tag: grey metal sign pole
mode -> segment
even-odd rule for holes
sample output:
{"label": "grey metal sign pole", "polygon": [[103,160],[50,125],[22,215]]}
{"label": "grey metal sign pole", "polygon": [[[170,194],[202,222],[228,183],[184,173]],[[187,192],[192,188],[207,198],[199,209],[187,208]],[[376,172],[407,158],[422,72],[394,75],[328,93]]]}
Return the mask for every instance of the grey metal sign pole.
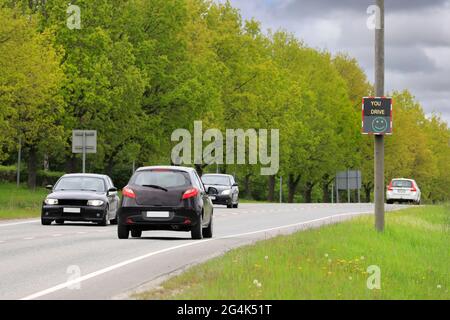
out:
{"label": "grey metal sign pole", "polygon": [[282,176],[280,176],[280,189],[279,200],[281,204],[282,202]]}
{"label": "grey metal sign pole", "polygon": [[82,172],[85,173],[86,153],[86,132],[83,131],[82,136]]}
{"label": "grey metal sign pole", "polygon": [[[374,152],[374,175],[375,179],[374,184],[375,212],[375,229],[380,232],[384,230],[384,217],[385,213],[384,206],[384,135],[375,135]],[[385,25],[384,16],[384,0],[376,0],[376,3],[379,8],[380,20],[379,28],[375,28],[375,92],[376,96],[380,97],[384,96],[384,36],[384,29]]]}
{"label": "grey metal sign pole", "polygon": [[21,160],[22,142],[22,138],[23,137],[19,136],[18,157],[17,168],[17,187],[21,186],[20,185],[20,178],[21,164]]}

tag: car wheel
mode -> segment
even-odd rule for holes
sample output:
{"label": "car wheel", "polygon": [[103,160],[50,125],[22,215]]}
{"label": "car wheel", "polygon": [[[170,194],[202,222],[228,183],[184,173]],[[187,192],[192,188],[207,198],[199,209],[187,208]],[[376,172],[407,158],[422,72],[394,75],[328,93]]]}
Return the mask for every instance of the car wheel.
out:
{"label": "car wheel", "polygon": [[103,213],[103,218],[98,224],[101,226],[106,226],[110,223],[109,216],[108,211],[109,213],[109,208],[108,206],[105,210],[104,215]]}
{"label": "car wheel", "polygon": [[233,208],[233,204],[227,204],[227,208]]}
{"label": "car wheel", "polygon": [[134,238],[140,238],[142,234],[142,230],[134,229],[132,229],[131,232],[131,236]]}
{"label": "car wheel", "polygon": [[238,204],[240,203],[237,203],[233,205],[233,208],[238,208]]}
{"label": "car wheel", "polygon": [[204,238],[212,238],[213,234],[213,215],[211,215],[211,218],[207,228],[203,229],[202,233]]}
{"label": "car wheel", "polygon": [[128,226],[119,224],[118,227],[118,238],[121,239],[128,239],[129,237],[129,231]]}
{"label": "car wheel", "polygon": [[118,220],[117,213],[116,211],[116,215],[114,219],[110,220],[110,224],[113,225],[117,225],[118,224]]}
{"label": "car wheel", "polygon": [[202,227],[202,214],[200,214],[198,221],[196,225],[192,227],[191,231],[191,235],[192,239],[201,239],[203,238]]}
{"label": "car wheel", "polygon": [[59,225],[64,224],[65,221],[62,219],[56,219],[55,222],[57,224],[61,224]]}
{"label": "car wheel", "polygon": [[44,225],[49,225],[51,224],[53,220],[49,219],[47,219],[41,218],[41,224]]}

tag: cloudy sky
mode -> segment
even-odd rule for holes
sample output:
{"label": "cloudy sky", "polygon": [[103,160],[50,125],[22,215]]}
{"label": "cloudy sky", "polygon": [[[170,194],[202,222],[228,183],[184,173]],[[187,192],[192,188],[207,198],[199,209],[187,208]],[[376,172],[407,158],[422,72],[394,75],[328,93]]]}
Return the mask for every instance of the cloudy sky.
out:
{"label": "cloudy sky", "polygon": [[[428,114],[434,111],[441,113],[443,118],[450,124],[450,0],[385,0],[386,12],[386,90],[390,91],[408,88],[422,104]],[[342,51],[347,52],[358,60],[372,83],[374,78],[373,63],[373,47],[374,31],[367,28],[368,7],[374,4],[376,0],[231,0],[232,4],[240,9],[244,18],[254,18],[262,22],[263,29],[282,29],[292,32],[312,47],[325,48],[334,53]]]}

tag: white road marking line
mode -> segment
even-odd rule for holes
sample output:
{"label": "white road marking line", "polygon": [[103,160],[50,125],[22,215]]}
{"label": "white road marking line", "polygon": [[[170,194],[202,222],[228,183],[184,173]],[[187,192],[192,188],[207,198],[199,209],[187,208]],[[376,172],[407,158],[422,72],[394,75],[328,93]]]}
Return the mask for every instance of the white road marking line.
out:
{"label": "white road marking line", "polygon": [[62,236],[62,234],[54,234],[51,236],[56,237]]}
{"label": "white road marking line", "polygon": [[86,234],[88,232],[81,231],[79,232],[76,233],[78,234]]}
{"label": "white road marking line", "polygon": [[32,240],[36,238],[33,237],[27,237],[23,238],[23,240]]}
{"label": "white road marking line", "polygon": [[362,215],[372,213],[372,211],[368,212],[338,214],[316,219],[287,225],[250,232],[202,240],[192,241],[188,243],[152,252],[124,261],[94,272],[73,280],[68,281],[44,290],[32,294],[20,299],[21,300],[32,300],[55,292],[63,289],[69,286],[80,283],[87,280],[117,269],[153,256],[163,253],[186,247],[197,245],[207,242],[223,239],[246,236],[261,233],[287,228],[304,225],[310,223],[327,220],[331,220],[336,217],[351,216]]}
{"label": "white road marking line", "polygon": [[0,227],[4,227],[17,225],[33,223],[40,221],[38,220],[30,220],[32,221],[28,220],[30,221],[17,222],[13,223],[2,223],[1,222]]}

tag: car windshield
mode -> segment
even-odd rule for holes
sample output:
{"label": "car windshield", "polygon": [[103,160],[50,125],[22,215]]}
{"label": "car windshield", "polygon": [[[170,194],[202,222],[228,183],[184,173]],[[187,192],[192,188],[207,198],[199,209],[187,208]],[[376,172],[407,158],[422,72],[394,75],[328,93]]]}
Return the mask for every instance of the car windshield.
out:
{"label": "car windshield", "polygon": [[392,187],[401,188],[411,188],[412,186],[412,182],[408,180],[393,180],[392,183]]}
{"label": "car windshield", "polygon": [[156,186],[168,189],[172,188],[185,187],[191,185],[188,172],[186,172],[171,170],[149,170],[145,171],[136,172],[132,179],[131,183],[136,185],[145,186]]}
{"label": "car windshield", "polygon": [[105,192],[105,187],[104,182],[101,178],[88,177],[84,177],[78,176],[80,177],[65,177],[61,178],[57,184],[54,189],[59,191],[64,190],[75,190],[88,191]]}
{"label": "car windshield", "polygon": [[202,180],[205,185],[224,185],[228,186],[232,183],[230,183],[230,178],[226,176],[210,175],[204,175],[203,177],[202,175]]}

